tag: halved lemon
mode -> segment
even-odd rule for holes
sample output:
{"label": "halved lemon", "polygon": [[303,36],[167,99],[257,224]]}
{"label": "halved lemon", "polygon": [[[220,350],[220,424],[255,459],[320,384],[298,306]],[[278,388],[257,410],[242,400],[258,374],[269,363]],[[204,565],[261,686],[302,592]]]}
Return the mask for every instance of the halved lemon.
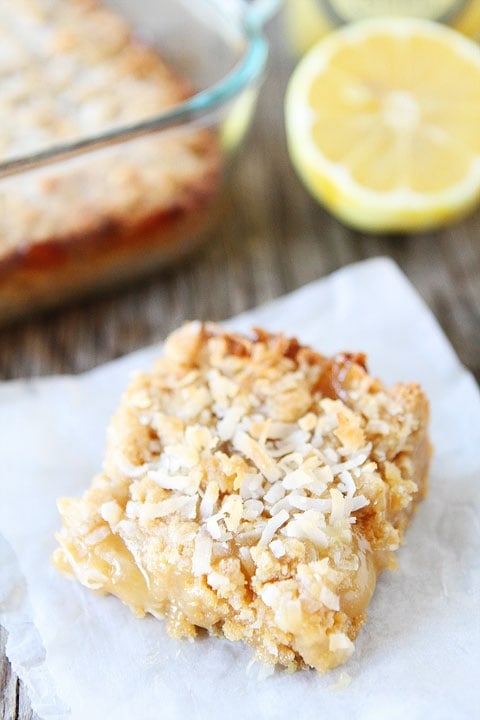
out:
{"label": "halved lemon", "polygon": [[366,20],[334,32],[315,46],[302,60],[292,75],[286,95],[286,123],[289,152],[295,167],[311,193],[344,222],[365,231],[390,232],[422,230],[443,225],[470,209],[480,197],[480,48],[453,30],[427,21],[410,19]]}

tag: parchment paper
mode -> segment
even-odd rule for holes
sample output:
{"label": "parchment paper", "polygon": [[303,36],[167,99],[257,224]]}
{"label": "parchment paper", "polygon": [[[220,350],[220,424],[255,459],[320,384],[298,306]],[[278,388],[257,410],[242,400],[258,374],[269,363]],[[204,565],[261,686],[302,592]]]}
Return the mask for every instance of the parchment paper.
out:
{"label": "parchment paper", "polygon": [[[342,668],[321,677],[311,670],[290,675],[280,671],[263,680],[257,663],[248,667],[253,652],[240,644],[207,637],[193,643],[168,639],[161,622],[152,618],[136,619],[116,598],[100,596],[61,576],[49,563],[59,522],[55,501],[59,495],[80,495],[101,466],[106,426],[133,369],[147,368],[161,347],[148,348],[80,376],[15,382],[0,386],[0,533],[0,621],[9,631],[7,652],[15,669],[27,684],[34,707],[43,720],[71,718],[76,720],[241,719],[331,718],[409,720],[430,717],[440,720],[478,717],[480,701],[480,398],[473,379],[460,363],[427,308],[391,260],[378,259],[351,266],[279,300],[241,316],[226,324],[244,330],[255,324],[288,331],[326,353],[344,349],[368,351],[371,371],[387,382],[419,380],[431,399],[435,451],[429,496],[421,505],[399,555],[400,571],[382,575],[369,610],[369,620],[357,639],[355,656]],[[348,688],[333,689],[345,670],[351,678]]]}

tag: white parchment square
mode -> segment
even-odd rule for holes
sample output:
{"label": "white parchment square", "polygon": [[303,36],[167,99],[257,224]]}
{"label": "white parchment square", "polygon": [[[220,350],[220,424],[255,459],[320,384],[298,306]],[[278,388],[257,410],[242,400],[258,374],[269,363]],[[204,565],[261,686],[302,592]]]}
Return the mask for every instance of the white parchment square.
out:
{"label": "white parchment square", "polygon": [[27,683],[34,708],[43,720],[171,720],[191,718],[218,720],[345,718],[394,720],[478,718],[480,697],[480,398],[474,379],[461,365],[430,312],[391,260],[377,259],[353,265],[227,323],[232,328],[247,330],[253,325],[285,331],[325,353],[347,350],[368,352],[371,371],[387,382],[419,380],[431,400],[434,455],[430,493],[415,517],[405,545],[399,552],[400,571],[382,575],[352,659],[343,667],[353,679],[345,690],[331,690],[342,669],[320,677],[311,670],[290,675],[280,671],[265,680],[258,679],[258,664],[246,672],[252,651],[240,644],[207,637],[194,643],[170,640],[162,623],[152,618],[136,619],[115,597],[101,597],[62,577],[49,563],[59,522],[55,501],[59,495],[80,495],[101,466],[106,426],[133,369],[147,368],[161,348],[148,348],[77,377],[64,376],[7,383],[0,387],[0,533],[0,621],[9,631],[7,651],[14,668]]}

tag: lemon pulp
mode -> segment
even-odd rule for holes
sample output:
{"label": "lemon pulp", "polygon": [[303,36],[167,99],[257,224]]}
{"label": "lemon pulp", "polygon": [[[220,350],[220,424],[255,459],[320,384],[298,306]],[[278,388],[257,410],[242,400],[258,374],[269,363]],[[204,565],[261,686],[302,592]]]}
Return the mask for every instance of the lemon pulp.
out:
{"label": "lemon pulp", "polygon": [[286,96],[286,122],[288,146],[295,167],[312,194],[344,221],[361,229],[373,231],[403,231],[425,229],[443,224],[469,209],[480,196],[480,48],[451,29],[423,20],[392,19],[364,21],[334,32],[314,47],[301,62],[292,76]]}

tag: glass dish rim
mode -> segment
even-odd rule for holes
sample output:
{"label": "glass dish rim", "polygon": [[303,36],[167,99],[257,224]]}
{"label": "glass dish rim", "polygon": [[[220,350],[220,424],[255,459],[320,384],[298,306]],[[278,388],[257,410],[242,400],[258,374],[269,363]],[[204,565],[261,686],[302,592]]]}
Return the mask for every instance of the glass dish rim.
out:
{"label": "glass dish rim", "polygon": [[[40,151],[17,156],[0,163],[0,180],[10,176],[75,157],[109,146],[116,145],[129,140],[193,121],[206,115],[234,98],[260,78],[265,68],[269,50],[268,42],[262,31],[262,26],[254,14],[249,12],[247,3],[241,1],[237,9],[242,11],[236,19],[236,24],[246,41],[246,48],[231,70],[220,79],[207,88],[195,93],[185,100],[166,111],[137,122],[121,125],[105,131],[82,137],[76,140],[56,144]],[[235,20],[235,16],[232,12],[229,18]]]}

